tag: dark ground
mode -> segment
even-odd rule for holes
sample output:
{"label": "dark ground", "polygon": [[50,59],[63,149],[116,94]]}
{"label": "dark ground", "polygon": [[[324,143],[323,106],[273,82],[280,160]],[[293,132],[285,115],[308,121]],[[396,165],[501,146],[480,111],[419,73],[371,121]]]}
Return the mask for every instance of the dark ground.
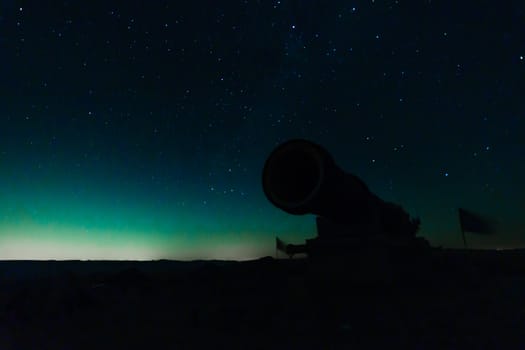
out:
{"label": "dark ground", "polygon": [[467,349],[474,348],[525,349],[525,251],[470,251],[468,256],[462,251],[436,250],[424,259],[392,264],[388,274],[371,269],[360,274],[352,265],[344,265],[339,261],[320,264],[306,260],[276,260],[268,258],[247,262],[200,261],[194,262],[157,261],[153,262],[32,262],[8,261],[0,262],[0,349],[183,349],[187,348],[304,349],[363,348]]}

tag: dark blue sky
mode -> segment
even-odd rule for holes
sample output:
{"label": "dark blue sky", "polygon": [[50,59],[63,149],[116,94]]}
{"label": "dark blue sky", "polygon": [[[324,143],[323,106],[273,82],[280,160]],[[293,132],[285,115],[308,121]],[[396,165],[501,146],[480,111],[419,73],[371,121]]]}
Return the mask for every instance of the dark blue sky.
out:
{"label": "dark blue sky", "polygon": [[149,259],[154,258],[251,258],[273,253],[274,235],[298,242],[315,235],[314,217],[292,217],[271,206],[261,189],[261,170],[267,156],[277,144],[294,137],[308,138],[325,146],[344,169],[361,177],[377,195],[399,204],[422,221],[421,234],[433,244],[454,247],[462,245],[457,216],[458,206],[494,216],[500,221],[498,235],[470,238],[474,247],[525,247],[524,210],[524,117],[523,92],[525,88],[525,3],[516,0],[499,3],[483,1],[426,1],[416,4],[392,1],[245,1],[220,2],[102,1],[79,2],[2,1],[0,7],[0,259],[67,258]]}

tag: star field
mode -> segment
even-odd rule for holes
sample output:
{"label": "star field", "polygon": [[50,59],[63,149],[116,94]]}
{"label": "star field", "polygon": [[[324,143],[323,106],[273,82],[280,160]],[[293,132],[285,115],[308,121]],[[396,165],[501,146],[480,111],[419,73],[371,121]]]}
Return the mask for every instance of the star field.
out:
{"label": "star field", "polygon": [[275,146],[292,137],[308,138],[327,147],[342,168],[361,177],[380,198],[401,204],[411,215],[422,217],[421,234],[434,245],[461,247],[456,208],[464,207],[497,217],[501,225],[497,236],[469,238],[475,248],[508,248],[525,246],[524,209],[525,109],[522,100],[525,89],[525,5],[521,2],[440,2],[428,0],[415,4],[398,1],[282,1],[182,2],[160,1],[61,3],[10,0],[0,4],[0,259],[195,259],[200,258],[245,259],[274,254],[274,236],[298,243],[315,235],[314,217],[293,217],[274,208],[263,195],[260,176],[265,159]]}

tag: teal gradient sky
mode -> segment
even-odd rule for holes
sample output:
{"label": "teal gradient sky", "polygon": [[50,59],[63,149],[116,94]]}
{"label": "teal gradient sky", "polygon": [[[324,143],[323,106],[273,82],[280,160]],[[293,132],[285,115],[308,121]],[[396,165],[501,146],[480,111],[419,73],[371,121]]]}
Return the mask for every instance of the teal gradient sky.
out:
{"label": "teal gradient sky", "polygon": [[[39,173],[33,173],[31,182],[20,181],[17,188],[10,188],[8,194],[3,193],[0,222],[0,254],[3,259],[192,259],[200,258],[229,259],[248,259],[273,253],[274,234],[294,239],[315,234],[311,219],[287,216],[262,202],[262,194],[259,203],[232,204],[228,198],[210,199],[198,202],[192,198],[198,189],[186,188],[184,193],[172,193],[172,197],[160,199],[141,188],[117,188],[110,185],[111,181],[96,180],[96,184],[86,178],[76,184],[63,182],[55,184],[39,182]],[[261,218],[264,206],[269,215],[267,222]]]}
{"label": "teal gradient sky", "polygon": [[0,2],[0,259],[250,259],[274,254],[275,235],[295,244],[316,236],[314,216],[293,217],[276,209],[265,199],[261,186],[261,171],[267,156],[279,144],[290,138],[307,138],[328,148],[341,168],[360,176],[379,197],[402,205],[412,215],[422,218],[421,234],[435,246],[462,247],[457,210],[460,206],[500,221],[496,234],[488,236],[467,235],[473,248],[525,248],[525,142],[525,109],[522,101],[525,88],[525,2],[509,2],[492,6],[466,2],[364,2],[305,0],[209,2],[127,2],[117,5],[104,1],[54,3],[32,0]]}

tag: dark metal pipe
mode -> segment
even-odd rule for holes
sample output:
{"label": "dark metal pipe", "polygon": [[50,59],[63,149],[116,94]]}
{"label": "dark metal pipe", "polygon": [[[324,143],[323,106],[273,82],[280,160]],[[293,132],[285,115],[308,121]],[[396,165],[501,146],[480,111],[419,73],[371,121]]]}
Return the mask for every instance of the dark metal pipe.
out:
{"label": "dark metal pipe", "polygon": [[[352,228],[345,233],[358,234],[381,233],[395,235],[414,235],[420,222],[411,221],[407,213],[398,205],[384,201],[371,192],[363,181],[355,175],[345,172],[337,165],[328,151],[319,145],[310,141],[301,139],[294,139],[281,144],[272,151],[265,163],[262,176],[262,184],[265,195],[275,206],[293,215],[313,214],[322,218],[324,222],[332,222],[335,226]],[[342,232],[340,230],[325,230],[334,231]]]}

